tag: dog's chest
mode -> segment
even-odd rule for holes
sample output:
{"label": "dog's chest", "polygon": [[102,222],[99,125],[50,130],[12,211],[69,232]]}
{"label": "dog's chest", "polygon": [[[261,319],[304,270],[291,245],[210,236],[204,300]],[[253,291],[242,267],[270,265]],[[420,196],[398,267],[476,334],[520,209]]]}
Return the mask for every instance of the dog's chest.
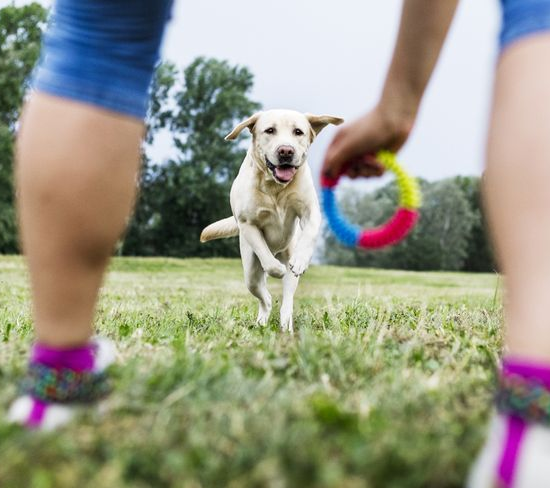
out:
{"label": "dog's chest", "polygon": [[298,212],[295,204],[292,200],[278,201],[275,199],[265,198],[256,208],[256,225],[262,232],[267,243],[271,250],[275,252],[285,250],[293,236],[296,229],[296,223],[298,216]]}

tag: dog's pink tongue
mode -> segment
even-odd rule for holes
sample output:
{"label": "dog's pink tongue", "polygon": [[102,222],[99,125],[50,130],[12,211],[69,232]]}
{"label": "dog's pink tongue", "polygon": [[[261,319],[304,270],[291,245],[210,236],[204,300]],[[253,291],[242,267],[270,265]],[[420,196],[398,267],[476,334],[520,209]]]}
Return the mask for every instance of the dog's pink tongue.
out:
{"label": "dog's pink tongue", "polygon": [[291,180],[294,176],[296,172],[296,168],[291,166],[287,166],[283,167],[276,167],[275,170],[275,174],[278,179],[282,181],[287,182]]}

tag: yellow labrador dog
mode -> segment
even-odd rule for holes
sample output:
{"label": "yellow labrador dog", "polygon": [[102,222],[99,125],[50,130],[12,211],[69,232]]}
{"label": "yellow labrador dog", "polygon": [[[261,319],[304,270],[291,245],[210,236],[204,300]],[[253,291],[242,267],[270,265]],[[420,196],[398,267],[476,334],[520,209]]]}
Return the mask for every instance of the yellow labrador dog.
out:
{"label": "yellow labrador dog", "polygon": [[249,290],[259,301],[258,323],[265,326],[271,313],[272,301],[266,286],[266,275],[283,279],[283,295],[280,313],[281,330],[293,332],[293,301],[299,278],[306,270],[311,260],[321,223],[320,208],[307,159],[308,149],[319,132],[329,124],[341,124],[344,119],[326,115],[319,116],[287,110],[270,110],[256,114],[235,127],[225,140],[234,140],[247,127],[253,135],[252,143],[231,189],[230,200],[233,216],[214,223],[205,228],[201,235],[201,242],[238,235],[246,285]]}

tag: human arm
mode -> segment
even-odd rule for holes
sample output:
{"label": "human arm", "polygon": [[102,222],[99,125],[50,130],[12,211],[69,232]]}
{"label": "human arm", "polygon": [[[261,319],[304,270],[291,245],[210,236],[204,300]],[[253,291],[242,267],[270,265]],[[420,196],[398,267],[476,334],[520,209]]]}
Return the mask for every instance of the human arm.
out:
{"label": "human arm", "polygon": [[323,165],[323,173],[329,177],[335,177],[341,170],[344,165],[348,165],[347,174],[352,177],[360,175],[371,176],[379,174],[383,171],[373,156],[380,149],[396,151],[405,143],[413,127],[421,100],[434,68],[456,10],[458,0],[404,0],[399,32],[391,64],[386,79],[380,100],[373,110],[338,131],[327,151]]}

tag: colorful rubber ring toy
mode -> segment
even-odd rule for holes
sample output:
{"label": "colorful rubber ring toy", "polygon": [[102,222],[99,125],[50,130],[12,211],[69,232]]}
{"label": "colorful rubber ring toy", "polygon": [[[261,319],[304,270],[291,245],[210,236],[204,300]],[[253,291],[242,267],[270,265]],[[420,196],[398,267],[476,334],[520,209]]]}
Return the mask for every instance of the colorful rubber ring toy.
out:
{"label": "colorful rubber ring toy", "polygon": [[381,163],[385,169],[395,174],[399,192],[399,206],[391,218],[384,224],[375,228],[362,230],[358,227],[351,224],[338,212],[334,190],[338,183],[341,175],[336,178],[321,177],[323,208],[330,228],[337,238],[346,246],[367,249],[377,249],[396,244],[406,237],[414,227],[418,220],[421,201],[420,190],[416,179],[407,174],[397,161],[395,154],[388,151],[380,151],[376,156],[377,161]]}

